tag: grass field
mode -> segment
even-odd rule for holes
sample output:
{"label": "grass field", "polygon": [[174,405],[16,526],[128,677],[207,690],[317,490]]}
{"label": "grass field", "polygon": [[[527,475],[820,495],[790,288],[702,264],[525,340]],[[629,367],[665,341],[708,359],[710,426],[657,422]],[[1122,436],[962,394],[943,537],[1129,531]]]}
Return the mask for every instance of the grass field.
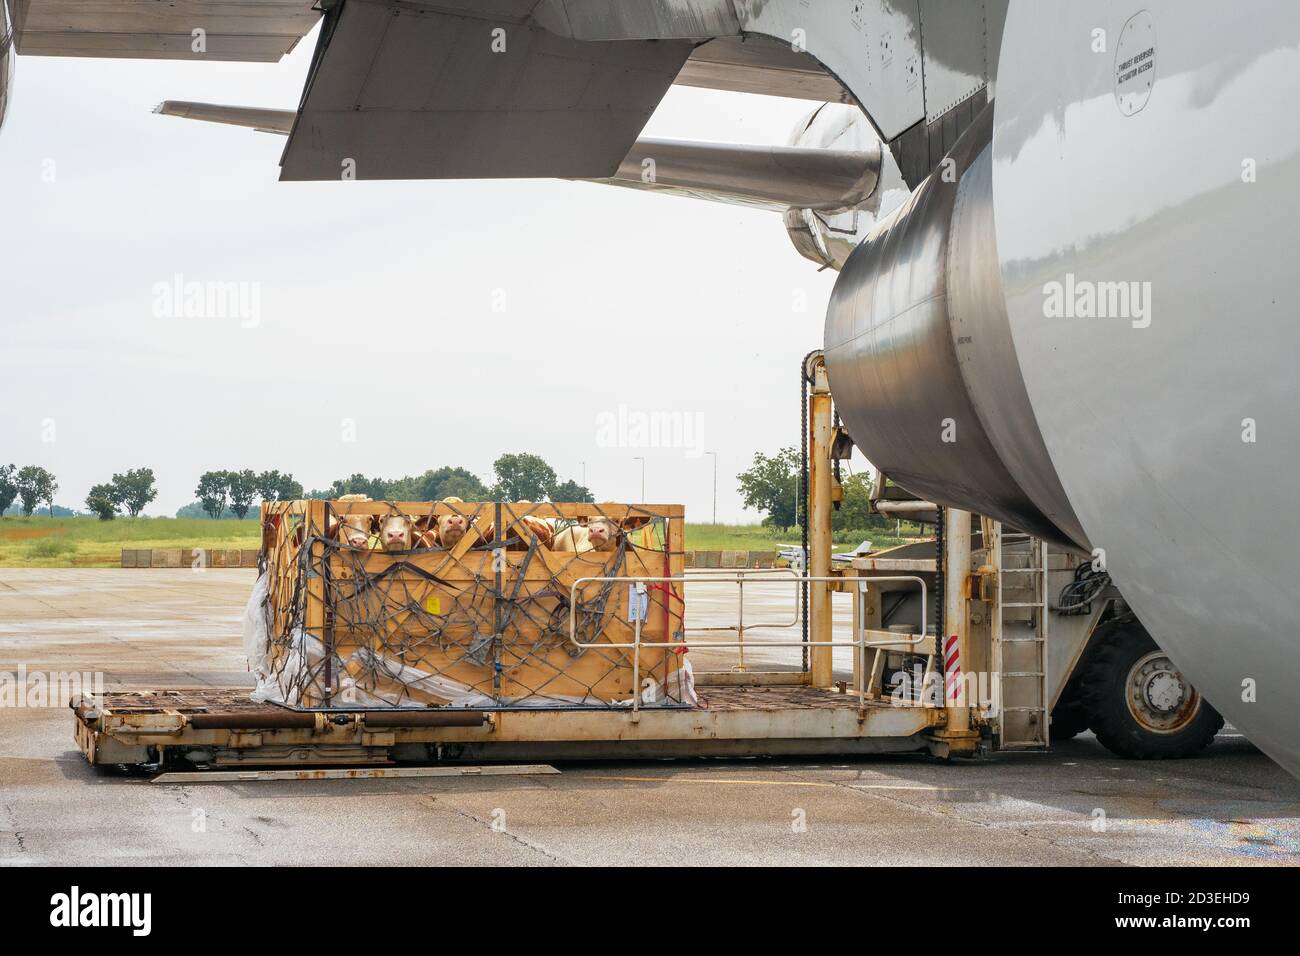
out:
{"label": "grass field", "polygon": [[[771,550],[784,547],[798,547],[801,542],[800,530],[795,527],[782,532],[770,527],[761,525],[720,525],[688,523],[686,527],[686,549],[707,550]],[[839,552],[853,550],[865,539],[871,541],[874,550],[881,550],[910,540],[872,531],[857,532],[836,532],[833,550]]]}
{"label": "grass field", "polygon": [[[92,517],[52,518],[0,517],[0,567],[119,567],[121,548],[141,549],[179,547],[256,549],[261,545],[257,521],[156,518],[120,518],[105,522]],[[800,539],[798,528],[783,532],[761,525],[686,524],[686,548],[698,550],[772,550],[785,546],[798,546]],[[864,537],[870,540],[877,551],[906,540],[867,531],[861,535],[837,533],[836,551],[851,550]]]}
{"label": "grass field", "polygon": [[197,519],[153,518],[120,518],[105,522],[92,517],[54,518],[0,517],[0,567],[119,567],[122,548],[150,549],[185,546],[206,548],[251,549],[261,547],[257,520],[212,521]]}

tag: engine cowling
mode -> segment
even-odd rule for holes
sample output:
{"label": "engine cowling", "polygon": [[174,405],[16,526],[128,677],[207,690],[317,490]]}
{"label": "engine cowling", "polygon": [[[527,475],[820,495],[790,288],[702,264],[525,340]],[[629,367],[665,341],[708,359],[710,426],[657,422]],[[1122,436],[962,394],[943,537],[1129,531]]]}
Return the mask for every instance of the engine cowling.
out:
{"label": "engine cowling", "polygon": [[1074,550],[1090,551],[1090,544],[1064,492],[1039,431],[1016,358],[1002,291],[992,210],[992,107],[987,108],[907,202],[882,219],[848,258],[832,292],[825,329],[826,364],[838,409],[855,441],[873,463],[909,492],[931,501],[980,513]]}

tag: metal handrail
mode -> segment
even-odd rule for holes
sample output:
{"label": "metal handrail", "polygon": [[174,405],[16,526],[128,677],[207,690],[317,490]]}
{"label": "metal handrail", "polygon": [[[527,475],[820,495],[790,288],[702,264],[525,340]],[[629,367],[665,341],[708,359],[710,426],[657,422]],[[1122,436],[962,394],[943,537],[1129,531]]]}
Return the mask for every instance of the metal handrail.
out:
{"label": "metal handrail", "polygon": [[[866,641],[866,627],[860,626],[855,641],[760,641],[766,647],[856,647],[858,651],[856,692],[858,697],[860,719],[865,715],[865,652],[868,647],[876,647],[921,644],[926,638],[927,587],[924,579],[916,575],[893,575],[872,577],[832,576],[791,577],[791,584],[856,582],[856,600],[862,601],[866,587],[881,582],[916,582],[921,588],[921,625],[919,634],[908,640],[885,639]],[[580,650],[595,648],[631,648],[633,652],[633,686],[632,709],[634,722],[639,720],[641,694],[640,675],[641,626],[643,617],[638,604],[633,642],[592,641],[583,643],[576,638],[577,587],[585,582],[629,583],[643,585],[647,583],[689,583],[691,579],[684,575],[672,576],[594,576],[576,578],[570,588],[569,613],[569,641]],[[705,641],[692,644],[697,648],[719,647],[743,647],[743,641],[728,642]],[[666,640],[650,642],[657,648],[690,648],[691,642]]]}
{"label": "metal handrail", "polygon": [[745,665],[744,652],[745,630],[760,628],[779,629],[797,627],[800,619],[799,589],[792,591],[793,605],[793,617],[790,622],[760,623],[746,624],[744,620],[744,587],[747,580],[761,583],[775,579],[777,575],[787,575],[797,581],[802,577],[792,568],[759,568],[746,570],[735,570],[732,578],[716,569],[697,570],[690,578],[691,583],[735,583],[737,587],[737,623],[733,625],[722,625],[686,628],[687,631],[703,632],[720,631],[735,631],[740,645],[738,651],[738,664],[732,668],[733,672],[744,673],[747,669]]}

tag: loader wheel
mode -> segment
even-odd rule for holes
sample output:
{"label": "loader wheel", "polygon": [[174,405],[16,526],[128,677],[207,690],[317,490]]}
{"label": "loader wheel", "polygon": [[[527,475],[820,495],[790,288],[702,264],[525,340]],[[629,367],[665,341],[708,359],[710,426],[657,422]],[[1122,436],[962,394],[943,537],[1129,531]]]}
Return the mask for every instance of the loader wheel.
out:
{"label": "loader wheel", "polygon": [[1182,675],[1144,630],[1128,628],[1107,634],[1089,656],[1081,683],[1081,698],[1092,729],[1103,746],[1121,757],[1140,759],[1189,757],[1207,747],[1225,721]]}
{"label": "loader wheel", "polygon": [[1088,729],[1089,721],[1086,710],[1078,703],[1059,703],[1052,711],[1050,726],[1050,741],[1055,742],[1071,739]]}

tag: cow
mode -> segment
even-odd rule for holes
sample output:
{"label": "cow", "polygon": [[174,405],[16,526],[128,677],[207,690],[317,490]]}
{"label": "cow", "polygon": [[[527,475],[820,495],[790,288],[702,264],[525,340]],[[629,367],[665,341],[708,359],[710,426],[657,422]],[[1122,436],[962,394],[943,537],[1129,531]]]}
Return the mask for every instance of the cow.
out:
{"label": "cow", "polygon": [[555,534],[551,546],[552,551],[583,553],[590,551],[608,551],[613,550],[622,534],[622,528],[619,522],[603,516],[599,516],[588,520],[586,524],[572,525]]}
{"label": "cow", "polygon": [[600,514],[580,524],[571,526],[556,533],[550,547],[554,551],[583,553],[589,551],[607,552],[614,550],[623,537],[625,532],[641,528],[652,520],[650,516],[628,516],[620,521]]}
{"label": "cow", "polygon": [[[449,549],[455,546],[463,537],[469,526],[469,517],[454,510],[446,514],[437,517],[434,535],[435,542],[442,547]],[[463,499],[454,496],[450,496],[443,499],[442,503],[454,506],[464,505]]]}
{"label": "cow", "polygon": [[379,543],[384,551],[404,551],[411,550],[414,542],[415,528],[414,523],[408,515],[390,514],[379,519]]}
{"label": "cow", "polygon": [[[374,524],[374,517],[368,514],[349,514],[337,518],[332,516],[327,519],[327,537],[333,538],[337,537],[340,543],[350,547],[363,549],[371,547],[371,536]],[[354,501],[367,501],[372,500],[365,494],[349,494],[336,499],[341,502]]]}
{"label": "cow", "polygon": [[[524,532],[536,539],[541,546],[550,548],[554,534],[554,527],[548,520],[532,515],[525,514],[518,517],[507,525],[506,540],[507,550],[526,550],[527,545]],[[488,524],[482,534],[482,540],[487,544],[495,539],[495,524]],[[527,500],[514,503],[516,507],[520,506],[531,507],[533,503]]]}
{"label": "cow", "polygon": [[371,548],[371,536],[373,524],[373,516],[364,514],[343,515],[337,522],[337,535],[341,543],[353,548],[366,549]]}

